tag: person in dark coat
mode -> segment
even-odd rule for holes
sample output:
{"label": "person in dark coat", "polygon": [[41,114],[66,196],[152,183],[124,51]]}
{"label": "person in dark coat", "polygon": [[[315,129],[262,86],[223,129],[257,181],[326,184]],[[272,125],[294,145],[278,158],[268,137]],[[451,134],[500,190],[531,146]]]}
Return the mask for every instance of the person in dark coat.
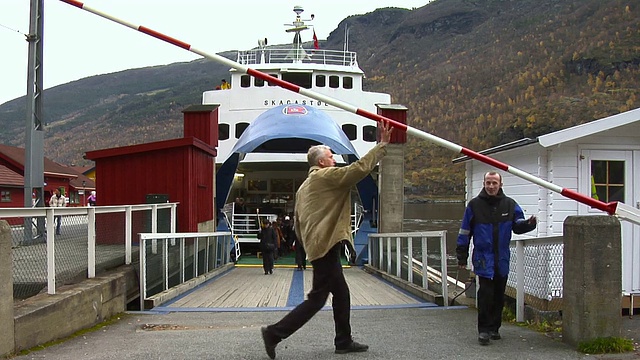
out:
{"label": "person in dark coat", "polygon": [[260,240],[260,247],[262,252],[263,262],[264,275],[273,274],[274,262],[274,254],[277,249],[277,236],[274,229],[269,221],[265,221],[261,230],[259,234]]}
{"label": "person in dark coat", "polygon": [[472,258],[473,270],[479,279],[479,287],[477,295],[478,309],[478,340],[481,345],[488,345],[491,340],[497,340],[501,339],[499,332],[501,324],[505,290],[509,271],[510,251],[509,245],[512,233],[521,234],[531,231],[536,228],[537,221],[534,215],[525,220],[523,211],[516,201],[506,196],[502,189],[502,176],[496,172],[489,172],[484,175],[483,188],[477,197],[473,198],[468,204],[466,208],[457,240],[457,246],[456,251],[459,268],[466,269],[470,242],[472,238],[474,247]]}

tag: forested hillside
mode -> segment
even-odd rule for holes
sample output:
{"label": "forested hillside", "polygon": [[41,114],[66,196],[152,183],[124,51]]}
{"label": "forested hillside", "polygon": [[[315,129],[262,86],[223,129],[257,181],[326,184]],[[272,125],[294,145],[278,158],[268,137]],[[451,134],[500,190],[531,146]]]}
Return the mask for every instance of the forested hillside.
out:
{"label": "forested hillside", "polygon": [[[320,45],[324,48],[343,49],[345,27],[349,29],[349,50],[358,52],[358,62],[368,77],[364,85],[367,90],[391,93],[393,102],[409,107],[408,124],[477,151],[526,137],[533,138],[539,135],[635,108],[640,107],[640,3],[629,0],[437,0],[425,6],[412,10],[389,8],[345,19]],[[46,120],[49,124],[46,137],[46,155],[59,162],[82,164],[82,153],[89,150],[157,140],[181,136],[181,109],[200,102],[202,91],[211,89],[226,72],[225,68],[205,59],[191,62],[134,70],[88,78],[47,90],[44,97]],[[410,196],[455,196],[463,193],[463,166],[450,164],[457,155],[417,139],[409,139],[406,152],[406,185]],[[0,105],[1,143],[23,146],[23,128],[24,98]]]}

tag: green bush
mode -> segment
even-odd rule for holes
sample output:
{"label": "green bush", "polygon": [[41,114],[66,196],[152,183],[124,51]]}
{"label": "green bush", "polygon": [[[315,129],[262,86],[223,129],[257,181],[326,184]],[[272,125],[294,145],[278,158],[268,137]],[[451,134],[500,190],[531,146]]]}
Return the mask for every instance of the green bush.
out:
{"label": "green bush", "polygon": [[633,343],[631,340],[623,338],[615,337],[608,337],[604,338],[597,338],[592,340],[579,343],[578,347],[578,351],[589,354],[619,353],[626,352],[634,350]]}

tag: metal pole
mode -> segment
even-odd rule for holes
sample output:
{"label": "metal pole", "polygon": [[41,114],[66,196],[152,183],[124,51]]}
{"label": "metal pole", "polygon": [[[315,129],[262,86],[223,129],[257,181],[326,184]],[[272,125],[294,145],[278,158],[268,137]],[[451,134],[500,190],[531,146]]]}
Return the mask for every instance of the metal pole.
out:
{"label": "metal pole", "polygon": [[570,189],[563,188],[494,159],[471,150],[439,137],[411,127],[380,115],[361,109],[347,103],[282,80],[246,66],[217,54],[209,54],[193,47],[189,44],[146,27],[135,25],[87,6],[81,2],[73,0],[59,0],[66,3],[151,36],[230,67],[241,73],[245,73],[291,91],[326,103],[346,111],[377,121],[385,121],[397,129],[455,152],[465,155],[534,183],[549,190],[559,193],[564,196],[629,221],[640,224],[640,211],[630,206],[625,206],[625,211],[617,213],[618,202],[605,203]]}

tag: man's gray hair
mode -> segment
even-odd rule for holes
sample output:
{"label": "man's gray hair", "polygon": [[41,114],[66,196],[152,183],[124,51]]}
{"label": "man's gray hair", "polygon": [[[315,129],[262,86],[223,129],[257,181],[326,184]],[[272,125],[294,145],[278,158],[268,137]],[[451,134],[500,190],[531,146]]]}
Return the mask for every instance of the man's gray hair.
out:
{"label": "man's gray hair", "polygon": [[307,159],[310,166],[315,166],[319,165],[319,160],[323,158],[326,155],[325,151],[328,150],[330,151],[330,147],[325,145],[317,145],[310,147],[310,148],[307,155]]}

